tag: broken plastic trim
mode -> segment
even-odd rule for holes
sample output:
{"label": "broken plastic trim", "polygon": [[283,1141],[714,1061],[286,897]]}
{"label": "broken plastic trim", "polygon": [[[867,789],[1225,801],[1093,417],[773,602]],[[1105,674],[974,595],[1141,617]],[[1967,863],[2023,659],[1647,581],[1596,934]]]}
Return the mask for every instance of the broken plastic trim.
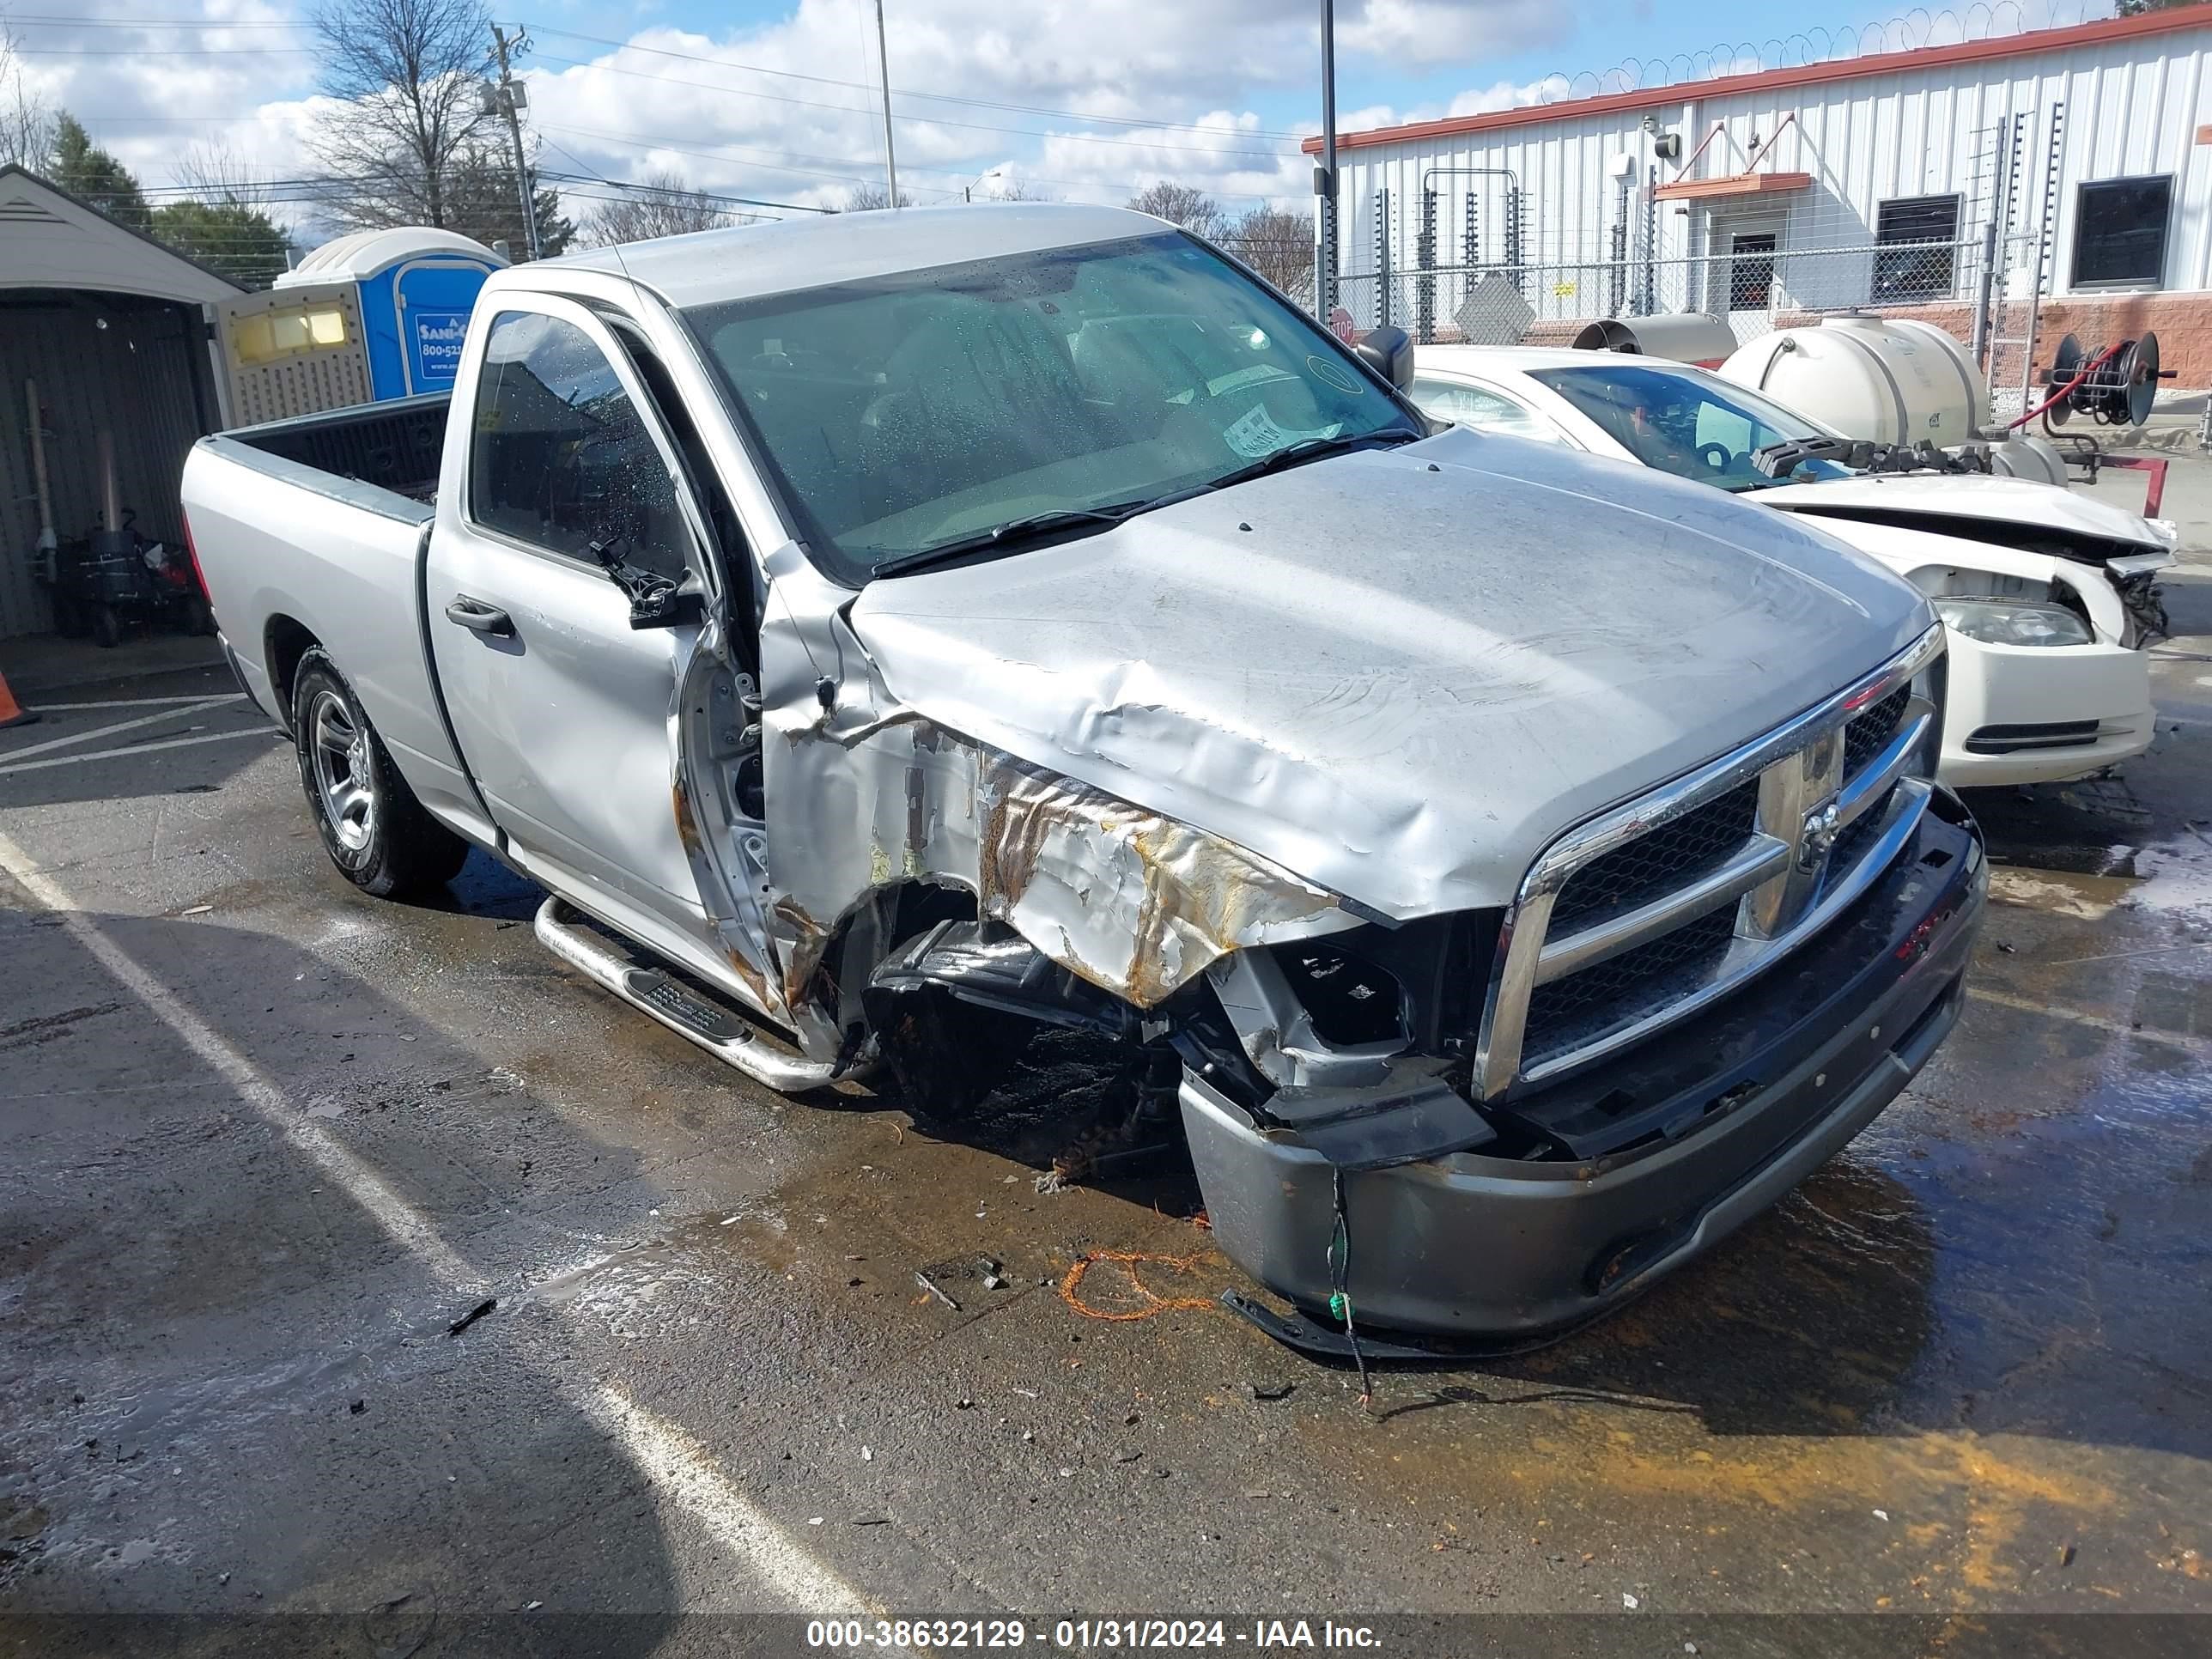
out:
{"label": "broken plastic trim", "polygon": [[988,1095],[1031,1030],[1039,1024],[1085,1030],[1134,1045],[1142,1036],[1139,1015],[1127,1005],[1047,957],[1028,941],[1000,925],[948,920],[931,927],[874,968],[863,994],[865,1010],[882,1054],[909,1101],[942,1116],[969,1110]]}

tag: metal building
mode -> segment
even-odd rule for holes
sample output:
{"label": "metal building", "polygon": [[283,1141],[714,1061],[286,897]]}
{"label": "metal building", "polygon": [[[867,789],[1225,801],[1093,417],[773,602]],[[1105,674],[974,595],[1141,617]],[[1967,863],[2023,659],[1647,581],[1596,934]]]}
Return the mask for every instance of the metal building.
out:
{"label": "metal building", "polygon": [[179,489],[185,455],[195,438],[222,423],[205,307],[239,293],[237,285],[123,226],[18,167],[0,167],[0,638],[48,630],[52,621],[46,591],[35,575],[43,515],[61,540],[83,537],[103,512],[103,455],[112,454],[118,501],[149,537],[176,545],[183,537]]}
{"label": "metal building", "polygon": [[1340,300],[1362,327],[1391,320],[1425,337],[1563,343],[1589,320],[1680,310],[1723,313],[1739,339],[1828,312],[1863,307],[1925,317],[1981,345],[1999,404],[2016,400],[2031,367],[2068,330],[2093,343],[2156,329],[2181,386],[2212,386],[2212,5],[1647,88],[1339,137]]}

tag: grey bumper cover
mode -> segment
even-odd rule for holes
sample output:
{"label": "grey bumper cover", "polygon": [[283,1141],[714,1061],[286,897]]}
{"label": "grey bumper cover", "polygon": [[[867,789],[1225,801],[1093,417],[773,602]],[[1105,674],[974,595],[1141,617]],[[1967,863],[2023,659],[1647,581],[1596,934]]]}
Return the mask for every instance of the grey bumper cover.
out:
{"label": "grey bumper cover", "polygon": [[[1362,1324],[1508,1343],[1553,1334],[1595,1317],[1709,1248],[1780,1199],[1854,1137],[1906,1085],[1956,1021],[1988,881],[1978,836],[1962,809],[1941,795],[1911,845],[1848,915],[1734,1000],[1562,1090],[1665,1089],[1713,1104],[1686,1133],[1595,1160],[1527,1162],[1464,1152],[1343,1175],[1351,1250],[1349,1297]],[[1331,1290],[1327,1251],[1334,1225],[1334,1164],[1291,1132],[1259,1130],[1246,1112],[1188,1073],[1179,1095],[1192,1154],[1217,1242],[1238,1265],[1272,1291],[1324,1319]]]}

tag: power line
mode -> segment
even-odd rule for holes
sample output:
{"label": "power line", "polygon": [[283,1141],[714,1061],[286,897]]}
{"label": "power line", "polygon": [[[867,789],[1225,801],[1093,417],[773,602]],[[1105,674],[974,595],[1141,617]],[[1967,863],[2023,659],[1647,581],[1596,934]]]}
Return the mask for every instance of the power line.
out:
{"label": "power line", "polygon": [[141,48],[133,46],[94,48],[82,47],[55,48],[17,47],[11,49],[16,56],[77,56],[113,58],[177,57],[181,56],[229,56],[313,55],[317,48],[307,46]]}
{"label": "power line", "polygon": [[[753,161],[744,156],[727,154],[731,150],[751,148],[736,145],[703,148],[681,141],[639,133],[623,133],[540,122],[538,130],[592,138],[641,150],[665,152],[711,161],[733,161],[743,166],[769,166],[770,169],[858,184],[872,182],[864,173],[835,173]],[[1021,176],[1029,182],[1071,189],[1109,192],[1136,190],[1142,181],[1121,183],[1100,179],[1068,179],[1022,172]],[[902,171],[965,179],[970,176],[967,171],[957,168],[921,167],[908,164]],[[1231,200],[1273,201],[1282,192],[1239,192],[1213,190],[1207,194]],[[854,167],[870,167],[872,161],[854,161]],[[835,162],[836,158],[811,158]],[[948,197],[958,192],[942,191]]]}
{"label": "power line", "polygon": [[201,32],[227,32],[235,30],[280,30],[312,32],[318,26],[307,21],[228,21],[175,18],[94,18],[40,14],[0,14],[0,21],[11,25],[28,25],[32,27],[108,29],[170,28]]}
{"label": "power line", "polygon": [[[538,33],[580,40],[620,51],[634,52],[736,70],[873,92],[873,84],[756,65],[606,39],[542,25],[529,25]],[[1200,131],[1219,131],[1202,125],[1135,118],[1090,114],[1067,110],[924,92],[899,88],[895,95],[1097,124]],[[1251,130],[1247,136],[1301,140],[1307,135],[1287,131]]]}
{"label": "power line", "polygon": [[[938,117],[901,114],[895,118],[904,123],[1152,150],[1171,150],[1224,157],[1276,161],[1297,159],[1298,152],[1287,150],[1246,150],[1153,141],[1110,137],[1097,134],[1058,132],[946,119]],[[592,71],[611,73],[743,97],[869,118],[872,110],[747,89],[668,75],[540,54],[540,61]],[[1229,137],[1242,136],[1225,130],[1218,130]]]}

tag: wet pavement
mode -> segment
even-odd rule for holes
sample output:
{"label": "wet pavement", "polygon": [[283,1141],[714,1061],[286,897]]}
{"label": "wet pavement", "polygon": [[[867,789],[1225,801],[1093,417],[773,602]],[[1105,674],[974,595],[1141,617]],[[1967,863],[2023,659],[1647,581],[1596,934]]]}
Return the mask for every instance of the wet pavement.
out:
{"label": "wet pavement", "polygon": [[1610,1321],[1534,1355],[1385,1373],[1369,1411],[1349,1376],[1300,1360],[1212,1304],[1241,1277],[1213,1251],[1178,1174],[1038,1190],[1083,1120],[1049,1054],[957,1139],[863,1090],[795,1104],[764,1092],[568,974],[530,936],[536,890],[477,858],[440,908],[368,900],[326,866],[286,750],[202,667],[45,691],[46,720],[0,738],[0,1651],[415,1654],[804,1651],[805,1627],[745,1614],[1029,1615],[1036,1641],[1059,1615],[1227,1615],[1226,1646],[1270,1619],[1486,1613],[1525,1618],[1386,1630],[1400,1652],[2212,1651],[2212,564],[2173,584],[2179,638],[2160,651],[2160,739],[2122,783],[1976,800],[2001,864],[1966,1019],[1910,1093],[1782,1206]]}

